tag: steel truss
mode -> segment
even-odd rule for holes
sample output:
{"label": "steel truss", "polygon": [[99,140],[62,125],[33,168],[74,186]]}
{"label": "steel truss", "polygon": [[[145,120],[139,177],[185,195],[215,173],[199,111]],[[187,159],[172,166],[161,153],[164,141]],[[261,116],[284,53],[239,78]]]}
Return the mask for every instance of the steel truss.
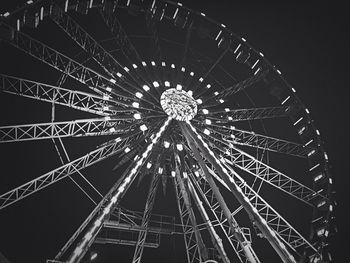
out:
{"label": "steel truss", "polygon": [[[159,184],[160,175],[157,173],[152,176],[151,184],[147,198],[143,217],[142,219],[141,228],[146,229],[148,228],[148,225],[153,207],[155,199],[157,188]],[[148,230],[144,230],[139,232],[139,234],[135,250],[134,255],[132,262],[137,263],[141,262],[142,255],[144,246],[146,241],[147,231]]]}
{"label": "steel truss", "polygon": [[6,93],[17,95],[61,105],[75,109],[99,115],[106,116],[117,113],[116,111],[104,110],[111,102],[109,96],[101,96],[62,88],[37,82],[0,74],[0,90]]}
{"label": "steel truss", "polygon": [[262,108],[242,109],[226,111],[217,111],[207,114],[201,115],[213,121],[213,123],[222,124],[227,124],[238,121],[257,120],[269,118],[286,117],[290,116],[291,112],[295,111],[298,107],[287,107],[270,107]]}
{"label": "steel truss", "polygon": [[2,209],[48,186],[69,176],[82,169],[92,165],[103,160],[120,152],[131,143],[135,141],[135,138],[126,138],[126,139],[107,145],[95,150],[90,152],[83,156],[74,160],[36,178],[20,186],[1,195],[0,196],[0,209]]}
{"label": "steel truss", "polygon": [[[237,145],[249,146],[261,149],[300,157],[307,158],[308,153],[312,151],[314,148],[309,146],[309,147],[302,144],[280,139],[267,136],[253,132],[242,130],[236,128],[232,128],[212,125],[209,125],[208,129],[214,134],[220,136],[221,141],[223,141]],[[211,137],[215,140],[215,137]]]}

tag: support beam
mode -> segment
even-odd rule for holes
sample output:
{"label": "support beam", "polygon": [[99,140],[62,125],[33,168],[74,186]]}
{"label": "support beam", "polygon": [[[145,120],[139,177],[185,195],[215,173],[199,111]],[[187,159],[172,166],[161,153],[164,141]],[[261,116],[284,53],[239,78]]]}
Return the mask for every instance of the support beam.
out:
{"label": "support beam", "polygon": [[[198,150],[195,145],[195,143],[192,138],[186,135],[186,140],[196,159],[202,170],[206,180],[203,180],[202,184],[197,183],[192,176],[192,178],[197,188],[202,187],[208,182],[209,186],[206,190],[201,189],[200,193],[202,193],[203,198],[206,200],[207,204],[211,206],[216,202],[216,210],[212,206],[212,210],[218,222],[221,222],[219,218],[223,215],[225,216],[228,223],[229,233],[233,233],[235,240],[234,240],[235,246],[232,242],[230,238],[228,238],[229,242],[233,248],[242,263],[242,258],[249,261],[251,263],[256,263],[260,262],[258,258],[250,244],[246,238],[242,230],[237,223],[225,202],[223,197],[220,192],[201,156]],[[224,233],[228,236],[222,224],[221,225],[222,229]],[[206,198],[206,194],[211,193],[210,198]],[[217,216],[219,206],[221,210]],[[240,254],[239,252],[244,252]],[[240,247],[240,251],[238,249]]]}
{"label": "support beam", "polygon": [[140,231],[139,232],[138,238],[137,242],[132,262],[137,263],[141,262],[141,260],[148,230],[148,225],[153,207],[157,190],[159,183],[160,175],[157,173],[152,176],[152,178],[151,183],[148,194],[145,207],[143,216],[141,224],[141,228],[145,229]]}
{"label": "support beam", "polygon": [[75,173],[75,172],[85,168],[116,154],[122,150],[123,150],[125,146],[129,144],[133,139],[129,138],[131,139],[126,139],[120,142],[116,142],[112,144],[105,146],[90,152],[83,156],[74,160],[36,178],[20,186],[1,195],[0,196],[0,210],[45,188],[52,184],[61,180]]}
{"label": "support beam", "polygon": [[227,111],[221,110],[223,111],[217,111],[207,114],[201,114],[202,116],[212,120],[214,124],[230,124],[237,121],[258,120],[269,118],[286,117],[290,116],[293,111],[297,110],[298,106],[289,107],[270,107],[260,108],[240,109]]}
{"label": "support beam", "polygon": [[248,198],[246,198],[242,192],[241,188],[239,187],[228,173],[227,169],[221,165],[220,161],[216,158],[214,153],[209,149],[207,145],[202,139],[198,138],[198,135],[192,125],[188,122],[189,123],[180,123],[180,126],[185,136],[191,136],[196,145],[205,156],[208,160],[215,168],[224,182],[228,185],[231,191],[246,211],[250,219],[259,229],[261,231],[280,257],[283,262],[288,263],[296,263],[294,256],[287,250],[285,246],[282,242],[277,236],[274,230],[269,227],[266,221],[262,218],[258,212],[250,202]]}
{"label": "support beam", "polygon": [[115,134],[119,131],[113,127],[119,122],[117,121],[102,119],[81,119],[81,120],[58,122],[54,122],[33,124],[29,124],[8,126],[4,126],[0,127],[0,143],[8,142],[23,141],[44,139],[69,137],[76,136],[99,135],[106,135]]}
{"label": "support beam", "polygon": [[96,92],[102,96],[107,93],[113,93],[114,99],[119,101],[119,103],[123,103],[127,106],[130,106],[132,102],[132,98],[124,94],[120,91],[117,91],[117,85],[118,79],[109,79],[75,61],[74,60],[51,48],[39,41],[27,35],[20,31],[17,31],[11,27],[4,24],[0,24],[0,27],[13,32],[14,36],[12,39],[2,39],[6,42],[29,55],[59,71],[84,84],[90,89]]}
{"label": "support beam", "polygon": [[111,103],[112,105],[113,103],[108,95],[102,96],[66,89],[46,84],[15,77],[0,74],[0,90],[3,92],[38,100],[57,104],[78,110],[103,116],[107,116],[115,112],[103,111],[104,107]]}
{"label": "support beam", "polygon": [[122,182],[113,186],[110,192],[101,202],[104,208],[94,219],[89,222],[90,224],[82,234],[84,234],[82,238],[68,258],[67,262],[72,263],[80,262],[83,257],[93,242],[98,233],[106,220],[124,195],[134,180],[150,154],[153,149],[154,145],[158,142],[160,138],[171,121],[171,118],[168,118],[164,123],[148,146],[146,150],[139,159],[131,164],[132,169],[128,172],[126,177],[122,179]]}
{"label": "support beam", "polygon": [[[285,154],[299,157],[303,158],[307,158],[308,153],[314,149],[312,148],[298,143],[277,138],[271,137],[253,132],[239,129],[235,128],[231,128],[218,125],[207,125],[205,126],[211,133],[217,135],[210,137],[215,141],[219,139],[215,136],[220,136],[220,141],[227,143],[231,143],[235,145],[240,145],[252,147],[256,148]],[[200,122],[196,120],[197,129],[200,124]]]}

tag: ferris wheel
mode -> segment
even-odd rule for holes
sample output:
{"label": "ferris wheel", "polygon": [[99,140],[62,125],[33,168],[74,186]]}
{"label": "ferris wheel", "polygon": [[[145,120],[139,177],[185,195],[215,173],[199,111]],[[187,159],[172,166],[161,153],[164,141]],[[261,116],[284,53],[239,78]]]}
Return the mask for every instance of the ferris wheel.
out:
{"label": "ferris wheel", "polygon": [[[28,101],[35,111],[31,118],[16,124],[21,118],[10,116],[3,119],[11,122],[0,126],[0,141],[2,148],[29,143],[45,143],[61,163],[19,185],[12,185],[0,195],[0,216],[23,199],[29,200],[41,190],[53,188],[55,183],[75,184],[93,204],[94,208],[62,247],[46,262],[86,262],[95,258],[92,248],[109,244],[134,246],[132,262],[142,262],[144,249],[160,248],[160,237],[175,235],[182,237],[186,262],[268,262],[261,251],[267,247],[283,262],[330,262],[332,259],[328,249],[329,239],[334,232],[332,182],[327,155],[323,147],[320,131],[314,125],[309,110],[297,96],[296,90],[287,83],[279,69],[271,63],[258,51],[224,25],[179,3],[165,0],[40,0],[27,2],[15,11],[0,14],[0,44],[3,57],[14,59],[16,66],[2,67],[0,78],[1,98],[11,105],[19,99]],[[106,161],[113,162],[107,191],[101,192],[89,178],[99,176],[87,168],[99,165],[99,170]],[[141,211],[124,205],[121,201],[131,192],[138,194],[136,184],[147,188]],[[176,209],[166,209],[169,192],[173,195]],[[160,201],[164,207],[161,213],[154,212]],[[41,152],[41,159],[44,163],[49,156]],[[41,113],[48,120],[37,122]],[[88,142],[76,147],[73,141]]]}

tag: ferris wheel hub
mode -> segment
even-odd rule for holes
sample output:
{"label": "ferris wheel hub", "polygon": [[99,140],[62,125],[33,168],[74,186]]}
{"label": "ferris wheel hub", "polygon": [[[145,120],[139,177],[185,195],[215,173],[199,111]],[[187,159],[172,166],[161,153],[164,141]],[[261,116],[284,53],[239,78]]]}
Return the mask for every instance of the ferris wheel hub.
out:
{"label": "ferris wheel hub", "polygon": [[178,90],[174,88],[171,88],[164,91],[161,96],[160,101],[162,107],[165,112],[171,117],[177,120],[182,121],[188,121],[192,119],[197,113],[197,103],[190,93],[183,90]]}

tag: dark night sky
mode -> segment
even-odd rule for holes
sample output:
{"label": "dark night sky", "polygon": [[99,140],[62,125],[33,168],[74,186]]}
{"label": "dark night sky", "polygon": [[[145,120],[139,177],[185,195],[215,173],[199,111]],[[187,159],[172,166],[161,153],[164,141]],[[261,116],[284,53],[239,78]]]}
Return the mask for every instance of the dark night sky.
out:
{"label": "dark night sky", "polygon": [[[295,87],[298,95],[308,108],[325,142],[325,147],[331,163],[337,202],[336,214],[338,219],[339,232],[335,240],[335,262],[342,262],[347,258],[345,238],[349,232],[347,228],[350,227],[347,217],[349,195],[348,190],[350,185],[346,165],[348,161],[348,143],[345,134],[349,118],[347,117],[348,93],[349,29],[350,24],[344,6],[336,5],[334,1],[311,1],[304,3],[273,1],[269,3],[255,1],[205,0],[187,0],[181,2],[189,7],[203,12],[207,15],[224,24],[234,32],[246,38],[251,45],[264,53],[265,57],[279,68],[291,85]],[[71,184],[61,184],[55,188],[55,192],[66,193],[71,196],[70,201],[74,203],[72,207],[65,209],[63,203],[68,201],[62,196],[56,196],[50,206],[44,200],[52,195],[51,189],[45,190],[20,206],[9,207],[0,212],[0,222],[8,225],[0,227],[0,251],[6,255],[11,262],[20,262],[23,245],[20,241],[18,247],[8,247],[1,234],[2,229],[17,229],[12,237],[6,234],[6,239],[11,238],[21,240],[21,234],[33,236],[33,244],[37,238],[52,240],[52,235],[60,235],[60,220],[65,227],[72,223],[68,233],[72,233],[83,219],[74,217],[74,205],[85,211],[85,216],[93,208],[87,201],[82,205],[78,200],[82,197]],[[16,149],[23,150],[22,148],[16,148],[9,153],[6,160],[13,158],[21,163],[15,162],[12,171],[13,176],[17,176],[16,171],[22,171],[20,166],[40,166],[45,153],[39,151],[46,148],[41,142],[34,152],[35,157],[31,157],[31,163],[25,160],[25,155],[32,155],[34,144],[28,143],[28,147],[17,156]],[[26,214],[36,213],[36,220],[45,220],[45,225],[35,237],[36,233],[26,222]],[[15,1],[3,0],[0,6],[0,14],[13,6]],[[46,255],[55,255],[62,244],[56,244]],[[0,145],[1,156],[7,155],[8,145]],[[1,125],[3,125],[7,110],[1,107]],[[0,180],[1,194],[6,189],[4,180]],[[39,253],[40,249],[34,249],[30,252],[30,258],[34,258],[34,253]],[[0,64],[11,63],[0,58]],[[57,162],[50,162],[51,168],[57,166]],[[101,166],[97,166],[94,171],[98,173]],[[18,185],[27,179],[18,179]],[[56,218],[51,222],[50,217]],[[108,165],[113,168],[113,163]],[[13,124],[18,122],[11,120]]]}

